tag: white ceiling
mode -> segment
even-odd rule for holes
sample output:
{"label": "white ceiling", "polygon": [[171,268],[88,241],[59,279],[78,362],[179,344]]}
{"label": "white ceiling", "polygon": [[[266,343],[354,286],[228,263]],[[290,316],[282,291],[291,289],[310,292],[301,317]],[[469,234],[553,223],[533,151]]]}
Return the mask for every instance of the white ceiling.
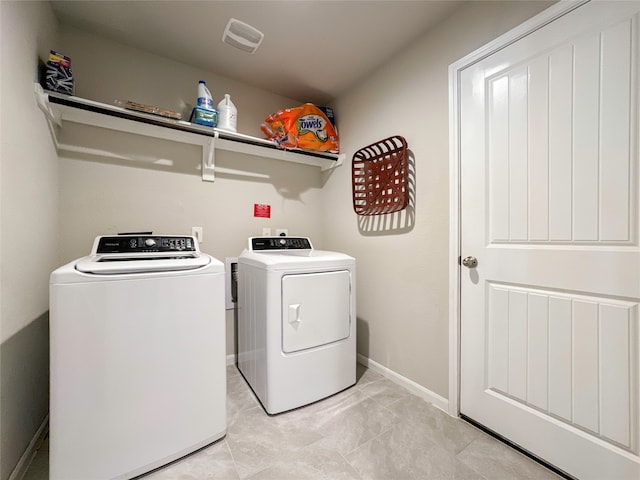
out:
{"label": "white ceiling", "polygon": [[[322,0],[258,1],[177,0],[167,1],[52,1],[54,12],[60,21],[128,45],[244,82],[299,101],[327,104],[394,56],[447,16],[463,2],[457,0],[425,1],[383,0],[373,1],[365,0],[333,1]],[[262,44],[253,55],[223,43],[221,39],[226,23],[232,17],[251,25],[266,34]]]}

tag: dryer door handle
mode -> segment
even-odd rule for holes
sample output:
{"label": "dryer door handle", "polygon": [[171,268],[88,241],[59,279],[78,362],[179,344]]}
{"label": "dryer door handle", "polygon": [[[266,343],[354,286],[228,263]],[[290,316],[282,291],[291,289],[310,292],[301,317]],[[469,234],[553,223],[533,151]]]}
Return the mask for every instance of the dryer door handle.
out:
{"label": "dryer door handle", "polygon": [[289,305],[289,313],[288,320],[290,324],[298,325],[301,321],[300,316],[301,305],[299,304],[291,304],[293,305]]}

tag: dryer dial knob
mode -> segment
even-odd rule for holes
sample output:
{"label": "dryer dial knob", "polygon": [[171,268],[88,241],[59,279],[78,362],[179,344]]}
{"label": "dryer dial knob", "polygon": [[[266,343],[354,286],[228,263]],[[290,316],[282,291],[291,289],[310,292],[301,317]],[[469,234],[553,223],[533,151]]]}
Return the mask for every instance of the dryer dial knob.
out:
{"label": "dryer dial knob", "polygon": [[146,239],[144,243],[145,243],[145,246],[150,247],[154,247],[156,244],[155,240],[150,238],[148,239]]}
{"label": "dryer dial knob", "polygon": [[286,245],[287,242],[284,238],[279,240],[280,245],[282,245],[282,246]]}

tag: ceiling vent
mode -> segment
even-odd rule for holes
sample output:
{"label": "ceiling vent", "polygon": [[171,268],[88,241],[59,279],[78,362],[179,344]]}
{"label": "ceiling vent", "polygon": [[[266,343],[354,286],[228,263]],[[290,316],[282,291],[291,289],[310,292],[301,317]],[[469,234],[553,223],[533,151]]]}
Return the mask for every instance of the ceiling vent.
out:
{"label": "ceiling vent", "polygon": [[264,37],[264,34],[255,28],[243,22],[233,18],[228,21],[223,34],[222,41],[239,49],[252,54],[255,52],[260,45]]}

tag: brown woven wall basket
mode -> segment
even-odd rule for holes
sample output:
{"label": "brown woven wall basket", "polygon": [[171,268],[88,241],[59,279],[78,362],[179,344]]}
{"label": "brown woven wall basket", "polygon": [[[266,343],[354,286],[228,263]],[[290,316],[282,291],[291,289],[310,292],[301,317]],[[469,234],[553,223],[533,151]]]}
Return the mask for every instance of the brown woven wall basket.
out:
{"label": "brown woven wall basket", "polygon": [[352,159],[352,178],[353,208],[358,215],[381,215],[395,212],[405,209],[409,202],[408,173],[407,144],[405,139],[401,136],[392,136],[356,151]]}

